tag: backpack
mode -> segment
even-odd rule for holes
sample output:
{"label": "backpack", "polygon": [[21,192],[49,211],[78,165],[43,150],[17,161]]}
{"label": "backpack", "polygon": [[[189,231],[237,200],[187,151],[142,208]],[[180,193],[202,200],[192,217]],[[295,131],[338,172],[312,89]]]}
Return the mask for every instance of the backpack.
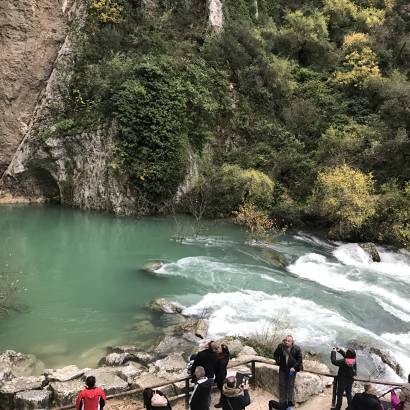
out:
{"label": "backpack", "polygon": [[400,400],[395,391],[396,390],[392,390],[391,393],[391,403],[392,407],[390,408],[397,410],[402,410],[403,408],[403,404]]}
{"label": "backpack", "polygon": [[151,400],[151,406],[154,407],[167,407],[168,405],[168,401],[165,396],[164,396],[160,394],[156,391],[154,391]]}

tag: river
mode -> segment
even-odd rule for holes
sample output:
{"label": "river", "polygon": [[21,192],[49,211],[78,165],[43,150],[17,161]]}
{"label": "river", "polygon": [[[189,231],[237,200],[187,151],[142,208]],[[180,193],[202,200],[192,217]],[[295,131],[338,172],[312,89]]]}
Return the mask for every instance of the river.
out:
{"label": "river", "polygon": [[[345,346],[353,340],[364,341],[390,352],[406,372],[410,372],[410,253],[379,247],[382,263],[373,263],[358,245],[329,242],[305,232],[289,232],[266,244],[249,243],[244,230],[226,221],[206,221],[199,237],[193,234],[192,221],[188,218],[125,218],[100,213],[44,206],[1,206],[0,211],[0,272],[6,272],[20,281],[19,303],[23,309],[0,319],[0,350],[9,349],[35,354],[48,366],[71,364],[94,366],[108,345],[131,343],[147,349],[157,341],[167,323],[146,309],[147,302],[156,297],[165,297],[183,304],[187,315],[210,317],[210,337],[253,333],[265,329],[278,320],[305,349],[315,350],[327,357],[329,349],[336,345]],[[381,371],[376,357],[361,368],[362,375],[393,377],[389,369]],[[166,261],[155,277],[140,268],[154,260]]]}

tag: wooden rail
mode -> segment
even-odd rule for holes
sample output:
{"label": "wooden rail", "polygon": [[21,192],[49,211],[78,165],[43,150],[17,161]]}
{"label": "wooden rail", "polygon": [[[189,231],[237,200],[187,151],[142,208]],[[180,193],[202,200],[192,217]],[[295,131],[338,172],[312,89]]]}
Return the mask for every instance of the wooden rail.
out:
{"label": "wooden rail", "polygon": [[[107,396],[107,400],[130,396],[142,393],[145,388],[155,389],[177,383],[181,382],[185,382],[184,393],[181,394],[170,399],[170,401],[182,398],[184,397],[186,408],[189,408],[189,396],[191,375],[158,384],[147,386],[144,388],[133,389],[123,392]],[[228,368],[233,368],[245,365],[251,364],[251,369],[252,377],[250,380],[252,387],[256,387],[256,363],[259,363],[272,365],[276,365],[276,361],[269,359],[256,358],[250,360],[235,362],[237,361],[230,361]],[[320,372],[316,371],[306,370],[301,373],[307,373],[325,377],[333,378],[332,405],[332,409],[335,405],[336,399],[337,379],[337,375],[333,374]],[[354,381],[365,383],[369,383],[394,387],[399,387],[405,384],[391,381],[384,381],[369,379],[364,379],[354,378]],[[53,410],[65,410],[76,409],[74,404],[61,407],[53,408]]]}

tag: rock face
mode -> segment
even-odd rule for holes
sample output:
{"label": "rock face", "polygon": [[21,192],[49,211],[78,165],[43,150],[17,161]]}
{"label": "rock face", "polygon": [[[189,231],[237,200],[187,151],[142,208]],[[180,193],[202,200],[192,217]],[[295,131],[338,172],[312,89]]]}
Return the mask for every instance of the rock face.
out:
{"label": "rock face", "polygon": [[15,378],[9,381],[4,383],[0,388],[0,409],[9,409],[13,408],[13,400],[16,393],[22,392],[28,390],[40,390],[46,383],[45,377],[28,376],[30,377],[21,377]]}
{"label": "rock face", "polygon": [[17,148],[29,127],[35,109],[51,73],[60,48],[66,34],[65,32],[70,15],[70,10],[73,0],[67,0],[57,4],[55,0],[44,0],[34,2],[30,0],[3,0],[0,6],[0,24],[2,28],[0,36],[0,87],[0,105],[2,109],[0,113],[0,177],[10,162]]}
{"label": "rock face", "polygon": [[216,31],[220,31],[223,29],[224,21],[223,8],[223,4],[222,0],[208,0],[209,16],[209,25]]}
{"label": "rock face", "polygon": [[42,409],[45,409],[49,407],[50,400],[51,396],[51,392],[47,390],[31,390],[17,393],[14,399],[14,405],[17,410]]}
{"label": "rock face", "polygon": [[51,389],[53,392],[53,399],[56,405],[61,406],[72,404],[80,391],[84,388],[84,381],[78,379],[65,382],[55,382],[50,384]]}
{"label": "rock face", "polygon": [[49,382],[62,382],[72,380],[81,377],[86,371],[90,369],[80,369],[76,366],[72,365],[73,366],[67,366],[63,368],[57,369],[46,369],[43,374],[44,374]]}
{"label": "rock face", "polygon": [[363,243],[358,245],[366,252],[367,253],[368,253],[371,258],[373,262],[381,262],[381,259],[376,247],[374,243]]}
{"label": "rock face", "polygon": [[12,350],[6,350],[0,354],[0,375],[3,374],[0,379],[9,379],[13,377],[29,376],[39,371],[43,367],[42,363],[38,361],[34,355],[26,354],[19,353]]}

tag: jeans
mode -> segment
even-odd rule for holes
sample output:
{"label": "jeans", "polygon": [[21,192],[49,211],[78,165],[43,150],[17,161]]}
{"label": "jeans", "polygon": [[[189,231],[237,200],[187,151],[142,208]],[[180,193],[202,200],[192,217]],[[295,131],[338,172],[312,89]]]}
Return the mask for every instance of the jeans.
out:
{"label": "jeans", "polygon": [[335,410],[340,410],[342,406],[342,404],[344,392],[346,392],[346,393],[347,402],[349,410],[351,408],[352,396],[352,384],[348,384],[340,383],[338,380],[337,391],[337,398]]}
{"label": "jeans", "polygon": [[287,403],[291,402],[294,403],[294,388],[296,373],[289,375],[289,371],[279,371],[279,403]]}

